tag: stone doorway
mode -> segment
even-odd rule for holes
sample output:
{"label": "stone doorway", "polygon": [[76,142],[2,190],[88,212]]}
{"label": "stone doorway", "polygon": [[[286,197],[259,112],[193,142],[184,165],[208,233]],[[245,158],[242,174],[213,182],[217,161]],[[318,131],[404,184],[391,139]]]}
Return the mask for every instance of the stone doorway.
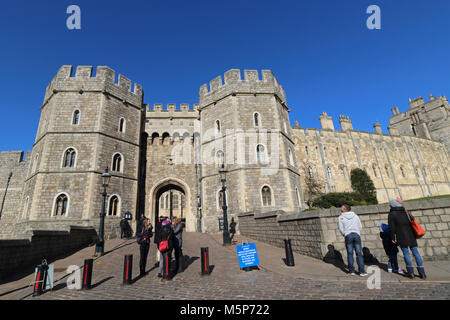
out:
{"label": "stone doorway", "polygon": [[196,220],[192,214],[191,201],[191,194],[187,184],[178,179],[173,178],[169,178],[156,184],[151,193],[151,204],[152,211],[150,215],[153,224],[155,225],[159,216],[166,216],[170,218],[176,217],[181,218],[185,221],[187,231],[195,231]]}

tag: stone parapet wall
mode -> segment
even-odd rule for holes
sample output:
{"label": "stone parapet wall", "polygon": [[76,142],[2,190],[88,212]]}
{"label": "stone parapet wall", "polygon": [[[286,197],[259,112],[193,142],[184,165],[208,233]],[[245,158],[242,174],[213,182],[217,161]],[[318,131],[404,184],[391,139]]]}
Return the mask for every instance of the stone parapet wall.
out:
{"label": "stone parapet wall", "polygon": [[[246,213],[239,215],[239,230],[242,235],[280,247],[284,247],[283,240],[287,238],[291,239],[292,248],[296,252],[316,258],[321,259],[326,255],[330,244],[341,253],[346,261],[346,254],[344,237],[339,233],[337,221],[341,211],[335,208],[289,214],[279,211],[263,214]],[[410,211],[419,223],[427,232],[425,236],[418,240],[419,251],[425,260],[440,260],[449,258],[450,233],[450,198],[423,200],[405,202],[406,209]],[[374,256],[381,262],[386,262],[387,258],[383,248],[381,239],[379,235],[381,222],[387,223],[389,210],[389,204],[376,205],[352,207],[352,209],[360,218],[363,228],[361,234],[362,246],[367,247]]]}
{"label": "stone parapet wall", "polygon": [[94,243],[96,237],[96,233],[94,229],[89,227],[81,227],[71,226],[69,232],[65,231],[33,231],[29,233],[29,238],[21,240],[0,240],[0,283],[9,275],[13,274],[16,270],[23,270],[34,266],[41,263],[44,258],[49,262],[61,256],[69,255],[84,247]]}

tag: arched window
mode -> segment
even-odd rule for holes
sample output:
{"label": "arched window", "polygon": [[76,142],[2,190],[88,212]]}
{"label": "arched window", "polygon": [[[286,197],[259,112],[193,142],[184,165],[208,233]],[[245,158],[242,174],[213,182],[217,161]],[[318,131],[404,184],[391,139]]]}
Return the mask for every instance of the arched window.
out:
{"label": "arched window", "polygon": [[403,178],[405,178],[405,174],[403,166],[400,166],[400,170]]}
{"label": "arched window", "polygon": [[308,170],[308,171],[310,178],[313,178],[313,171],[311,167],[309,165]]}
{"label": "arched window", "polygon": [[292,152],[290,148],[288,150],[289,155],[289,159],[290,165],[294,166],[294,160]]}
{"label": "arched window", "polygon": [[220,120],[216,120],[215,125],[216,133],[221,133],[221,125]]}
{"label": "arched window", "polygon": [[345,179],[345,172],[343,166],[341,166],[339,168],[341,177],[343,178],[341,179]]}
{"label": "arched window", "polygon": [[124,118],[120,118],[119,123],[119,127],[118,131],[122,133],[126,132],[125,131],[126,122]]}
{"label": "arched window", "polygon": [[165,198],[165,208],[168,209],[169,209],[169,195],[167,194]]}
{"label": "arched window", "polygon": [[34,158],[32,169],[32,172],[30,173],[34,173],[36,171],[39,157],[39,154],[37,154]]}
{"label": "arched window", "polygon": [[178,209],[179,205],[178,200],[178,195],[173,195],[173,209]]}
{"label": "arched window", "polygon": [[22,216],[22,218],[26,218],[28,215],[29,198],[28,196],[27,196],[25,200]]}
{"label": "arched window", "polygon": [[114,195],[110,198],[109,203],[108,216],[117,216],[119,212],[119,207],[120,203],[119,199],[117,195]]}
{"label": "arched window", "polygon": [[221,166],[225,163],[224,158],[224,152],[220,150],[218,152],[217,150],[216,156],[216,160],[218,165]]}
{"label": "arched window", "polygon": [[332,172],[330,168],[328,166],[327,168],[327,174],[329,179],[333,178],[332,177]]}
{"label": "arched window", "polygon": [[262,201],[264,207],[272,206],[271,190],[270,189],[268,186],[265,186],[261,189]]}
{"label": "arched window", "polygon": [[[217,211],[220,212],[222,211],[223,203],[223,193],[221,189],[219,189],[217,193],[217,198],[216,196],[217,202]],[[227,191],[225,191],[226,197],[226,204],[228,207],[228,195]]]}
{"label": "arched window", "polygon": [[63,167],[75,167],[76,155],[76,151],[72,148],[70,148],[65,151],[64,156],[63,163]]}
{"label": "arched window", "polygon": [[254,126],[255,128],[259,128],[260,124],[260,117],[259,113],[255,112],[257,113],[254,113]]}
{"label": "arched window", "polygon": [[112,171],[118,172],[121,172],[122,170],[122,156],[120,154],[117,153],[113,156]]}
{"label": "arched window", "polygon": [[185,207],[185,195],[182,194],[181,197],[181,209],[184,209]]}
{"label": "arched window", "polygon": [[265,147],[263,145],[259,144],[256,149],[257,155],[257,163],[260,164],[264,164],[265,162]]}
{"label": "arched window", "polygon": [[324,152],[324,155],[326,158],[327,154],[327,148],[325,147],[323,148]]}
{"label": "arched window", "polygon": [[308,146],[305,146],[305,151],[306,155],[309,155],[308,148]]}
{"label": "arched window", "polygon": [[68,198],[66,194],[59,194],[55,201],[54,214],[54,216],[64,216],[67,214],[68,202]]}
{"label": "arched window", "polygon": [[390,177],[388,166],[386,164],[385,169],[385,170],[387,177]]}
{"label": "arched window", "polygon": [[301,199],[299,191],[297,187],[294,189],[296,190],[296,194],[298,207],[301,207]]}
{"label": "arched window", "polygon": [[377,171],[375,163],[372,167],[374,175],[374,177],[377,177]]}
{"label": "arched window", "polygon": [[79,110],[75,110],[73,114],[72,123],[73,125],[77,125],[79,124],[80,112]]}

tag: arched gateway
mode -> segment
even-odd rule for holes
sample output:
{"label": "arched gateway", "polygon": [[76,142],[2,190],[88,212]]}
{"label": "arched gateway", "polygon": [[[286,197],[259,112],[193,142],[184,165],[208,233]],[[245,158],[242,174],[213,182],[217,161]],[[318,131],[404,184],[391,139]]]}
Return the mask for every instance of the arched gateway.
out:
{"label": "arched gateway", "polygon": [[[167,178],[158,182],[152,187],[149,200],[151,211],[149,215],[153,224],[155,225],[158,217],[162,215],[170,217],[171,216],[182,217],[186,219],[186,231],[195,231],[196,225],[195,215],[193,213],[194,211],[192,207],[193,202],[191,198],[192,194],[187,184],[182,180],[175,178]],[[180,213],[179,207],[175,208],[170,199],[170,204],[167,204],[167,196],[163,197],[161,196],[174,193],[174,192],[183,194],[182,212],[181,216]],[[163,207],[166,210],[162,210]]]}

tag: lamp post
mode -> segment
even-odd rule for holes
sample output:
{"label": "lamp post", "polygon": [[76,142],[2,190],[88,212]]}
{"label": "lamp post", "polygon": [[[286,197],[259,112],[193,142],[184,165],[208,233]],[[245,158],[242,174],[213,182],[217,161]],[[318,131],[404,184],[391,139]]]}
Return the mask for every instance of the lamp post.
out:
{"label": "lamp post", "polygon": [[0,210],[0,217],[1,219],[4,204],[6,195],[10,182],[12,175],[13,175],[11,171],[8,176],[7,184],[5,190],[5,192],[3,196],[2,204]]}
{"label": "lamp post", "polygon": [[222,185],[222,191],[221,189],[222,194],[223,204],[222,203],[223,215],[223,224],[224,228],[223,233],[223,245],[229,245],[231,244],[230,233],[229,235],[227,216],[226,194],[226,172],[227,172],[225,168],[224,163],[220,164],[219,165],[219,174],[221,179]]}
{"label": "lamp post", "polygon": [[99,235],[95,251],[95,256],[100,256],[104,254],[104,221],[106,213],[105,211],[106,205],[106,198],[107,194],[106,189],[109,184],[111,178],[111,174],[109,173],[108,168],[106,168],[104,173],[101,175],[102,179],[103,191],[101,194],[103,198],[102,209],[100,216]]}

